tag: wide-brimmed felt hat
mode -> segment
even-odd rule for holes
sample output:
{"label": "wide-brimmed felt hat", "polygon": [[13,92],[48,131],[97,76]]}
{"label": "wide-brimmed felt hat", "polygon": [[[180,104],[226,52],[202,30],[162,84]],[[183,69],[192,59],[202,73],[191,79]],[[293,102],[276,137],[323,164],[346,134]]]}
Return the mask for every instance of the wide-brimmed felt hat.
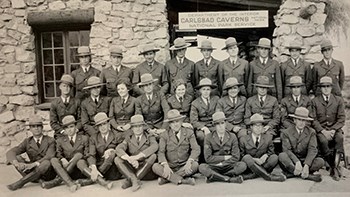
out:
{"label": "wide-brimmed felt hat", "polygon": [[271,47],[271,40],[267,38],[260,38],[258,44],[255,46],[262,48],[266,48],[270,49]]}
{"label": "wide-brimmed felt hat", "polygon": [[336,47],[332,44],[331,40],[328,39],[324,39],[321,43],[321,51],[324,49],[329,48],[331,48]]}
{"label": "wide-brimmed felt hat", "polygon": [[77,122],[74,116],[72,115],[69,115],[65,116],[62,120],[62,126],[65,127],[70,126],[68,125],[75,124]]}
{"label": "wide-brimmed felt hat", "polygon": [[226,116],[225,116],[224,112],[218,111],[220,112],[215,112],[212,116],[212,122],[214,123],[218,123],[226,120]]}
{"label": "wide-brimmed felt hat", "polygon": [[155,82],[159,80],[157,79],[153,79],[153,76],[149,73],[144,73],[146,74],[142,74],[141,77],[141,82],[136,85],[140,86],[147,85]]}
{"label": "wide-brimmed felt hat", "polygon": [[63,74],[59,82],[62,83],[69,84],[67,85],[73,86],[74,80],[72,76],[68,74]]}
{"label": "wide-brimmed felt hat", "polygon": [[77,57],[84,56],[92,55],[90,48],[87,46],[82,46],[78,47],[77,51],[77,55],[76,55]]}
{"label": "wide-brimmed felt hat", "polygon": [[250,117],[250,119],[248,125],[250,125],[258,123],[265,123],[266,121],[261,114],[256,113],[254,114]]}
{"label": "wide-brimmed felt hat", "polygon": [[171,109],[173,110],[169,110],[167,114],[167,118],[163,121],[166,122],[171,122],[177,120],[183,119],[187,116],[183,115],[181,115],[179,111],[176,109]]}
{"label": "wide-brimmed felt hat", "polygon": [[296,42],[293,42],[289,44],[290,45],[285,47],[288,49],[296,49],[300,50],[305,49],[302,45]]}
{"label": "wide-brimmed felt hat", "polygon": [[287,83],[287,87],[291,87],[302,86],[306,85],[302,82],[302,78],[299,76],[292,76],[291,78],[290,76],[289,83],[288,85]]}
{"label": "wide-brimmed felt hat", "polygon": [[144,45],[141,52],[140,51],[139,55],[144,55],[146,53],[151,51],[156,52],[160,50],[159,48],[156,48],[154,44],[146,44],[148,45]]}
{"label": "wide-brimmed felt hat", "polygon": [[99,87],[105,85],[105,83],[102,83],[102,81],[99,77],[93,76],[89,78],[88,78],[86,87],[82,88],[85,90],[86,89],[90,89],[95,87]]}
{"label": "wide-brimmed felt hat", "polygon": [[236,39],[233,37],[228,37],[225,41],[225,47],[221,49],[224,50],[232,46],[238,45],[241,43],[237,43]]}
{"label": "wide-brimmed felt hat", "polygon": [[107,115],[107,114],[103,112],[101,112],[97,113],[94,117],[94,121],[96,126],[97,126],[110,120],[110,119]]}
{"label": "wide-brimmed felt hat", "polygon": [[291,114],[289,115],[290,117],[304,120],[312,121],[313,119],[314,118],[310,118],[309,115],[309,110],[307,108],[303,107],[297,107],[294,114]]}
{"label": "wide-brimmed felt hat", "polygon": [[258,76],[256,82],[257,83],[252,84],[257,87],[261,87],[270,88],[275,86],[271,84],[270,83],[269,78],[266,76]]}
{"label": "wide-brimmed felt hat", "polygon": [[130,126],[133,126],[146,125],[145,120],[144,122],[144,117],[142,115],[138,114],[135,115],[130,118]]}
{"label": "wide-brimmed felt hat", "polygon": [[174,45],[168,49],[171,50],[178,50],[182,49],[187,48],[192,45],[190,43],[186,43],[185,39],[180,37],[178,39],[177,37],[174,41]]}
{"label": "wide-brimmed felt hat", "polygon": [[33,126],[38,125],[43,126],[44,124],[42,119],[41,116],[37,115],[33,115],[31,116],[30,116],[25,124],[27,126]]}
{"label": "wide-brimmed felt hat", "polygon": [[208,86],[212,88],[216,88],[217,86],[211,83],[213,82],[208,78],[204,78],[202,79],[201,79],[199,83],[199,84],[194,88],[199,89],[205,86]]}
{"label": "wide-brimmed felt hat", "polygon": [[212,47],[212,42],[209,40],[203,40],[201,43],[200,47],[197,48],[199,49],[203,49],[214,50],[217,49]]}
{"label": "wide-brimmed felt hat", "polygon": [[121,47],[115,46],[113,46],[109,48],[110,56],[124,57],[123,56],[123,49]]}
{"label": "wide-brimmed felt hat", "polygon": [[321,78],[319,83],[318,86],[322,87],[323,86],[327,86],[331,85],[332,86],[333,85],[332,78],[328,76],[325,76]]}
{"label": "wide-brimmed felt hat", "polygon": [[231,77],[227,79],[224,85],[223,90],[225,90],[235,86],[240,86],[244,84],[239,82],[238,82],[237,78],[233,77]]}

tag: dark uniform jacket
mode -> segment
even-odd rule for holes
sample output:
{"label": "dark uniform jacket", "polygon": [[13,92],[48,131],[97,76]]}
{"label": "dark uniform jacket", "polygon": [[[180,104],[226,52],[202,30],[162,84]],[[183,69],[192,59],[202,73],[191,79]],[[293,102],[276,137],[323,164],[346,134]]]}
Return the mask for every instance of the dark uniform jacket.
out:
{"label": "dark uniform jacket", "polygon": [[248,97],[246,88],[247,88],[248,83],[249,69],[249,64],[246,60],[239,58],[237,60],[233,66],[229,58],[222,61],[222,65],[219,70],[219,84],[224,84],[228,78],[233,77],[237,78],[237,80],[243,84],[240,88],[240,94],[241,94]]}
{"label": "dark uniform jacket", "polygon": [[97,104],[92,100],[91,96],[90,96],[83,101],[81,105],[81,119],[83,128],[86,134],[90,136],[97,133],[99,131],[95,128],[94,117],[95,115],[100,112],[105,112],[103,113],[109,114],[109,109],[111,101],[111,98],[109,97],[100,96]]}
{"label": "dark uniform jacket", "polygon": [[[121,157],[122,156],[126,154],[130,156],[136,155],[140,153],[142,153],[146,156],[144,157],[147,158],[153,154],[158,150],[158,144],[154,136],[144,132],[141,138],[140,143],[137,140],[136,136],[133,134],[126,137],[122,143],[117,146],[116,151],[117,156]],[[132,131],[129,132],[132,133]]]}
{"label": "dark uniform jacket", "polygon": [[55,135],[59,136],[61,131],[65,129],[62,126],[62,120],[65,116],[69,115],[73,115],[75,118],[77,122],[77,129],[81,130],[82,126],[80,118],[81,114],[80,104],[81,104],[80,100],[72,97],[69,98],[69,102],[67,105],[63,102],[61,97],[57,98],[51,102],[50,113],[50,124],[51,128],[55,131]]}
{"label": "dark uniform jacket", "polygon": [[237,125],[242,127],[245,128],[244,120],[245,108],[246,102],[246,98],[243,96],[237,96],[236,101],[236,102],[234,105],[233,103],[229,97],[230,96],[225,96],[221,98],[220,98],[216,106],[216,111],[219,111],[224,112],[227,122],[233,125]]}
{"label": "dark uniform jacket", "polygon": [[288,96],[292,94],[291,89],[292,88],[285,86],[288,85],[291,77],[294,76],[299,76],[302,78],[302,82],[305,83],[305,86],[302,86],[302,94],[307,95],[309,94],[309,92],[312,88],[312,77],[311,68],[310,64],[304,61],[303,59],[299,58],[298,61],[297,66],[294,65],[293,61],[290,57],[287,61],[281,64],[281,72],[282,80],[284,91],[284,97]]}
{"label": "dark uniform jacket", "polygon": [[[239,161],[240,159],[240,154],[239,143],[237,138],[235,134],[230,132],[226,131],[223,138],[223,142],[221,143],[218,135],[216,131],[210,133],[205,137],[204,152],[204,156],[206,163],[210,165],[214,165],[220,163],[224,165],[232,165]],[[228,155],[232,156],[230,159],[226,160],[223,157]]]}
{"label": "dark uniform jacket", "polygon": [[143,95],[144,91],[143,90],[139,88],[136,84],[140,82],[141,78],[142,75],[146,73],[150,73],[154,79],[158,79],[158,81],[154,83],[155,85],[155,90],[161,91],[165,96],[168,92],[169,86],[167,76],[164,65],[156,61],[153,62],[152,68],[148,65],[146,61],[137,66],[134,71],[133,73],[133,77],[132,82],[134,85],[134,90],[135,96]]}
{"label": "dark uniform jacket", "polygon": [[281,104],[281,120],[282,126],[284,129],[288,128],[292,125],[294,125],[294,123],[293,118],[289,117],[290,114],[294,114],[297,107],[304,107],[308,109],[310,112],[312,109],[312,105],[311,101],[309,97],[305,95],[300,95],[299,99],[299,103],[297,104],[292,95],[290,95],[282,99]]}
{"label": "dark uniform jacket", "polygon": [[130,118],[135,114],[135,108],[136,98],[129,96],[125,104],[123,101],[121,97],[117,97],[113,98],[110,105],[109,114],[109,118],[111,118],[110,122],[112,127],[116,130],[118,126],[122,126],[130,122]]}
{"label": "dark uniform jacket", "polygon": [[73,156],[77,153],[81,153],[85,158],[88,156],[89,150],[89,139],[87,136],[80,134],[76,134],[76,138],[73,146],[71,145],[69,137],[66,135],[65,135],[61,137],[56,140],[56,157],[60,159],[65,158],[69,161],[69,160],[73,158]]}
{"label": "dark uniform jacket", "polygon": [[94,164],[98,166],[102,164],[104,160],[103,156],[105,151],[109,149],[115,149],[119,143],[120,144],[122,142],[123,138],[115,132],[113,131],[109,131],[108,138],[106,142],[104,140],[100,132],[90,137],[89,142],[89,155],[87,159],[89,166]]}
{"label": "dark uniform jacket", "polygon": [[296,130],[295,126],[292,126],[285,130],[282,130],[281,135],[282,144],[282,148],[283,152],[287,153],[291,160],[295,163],[298,161],[302,161],[310,167],[312,163],[318,152],[317,146],[317,142],[316,133],[311,127],[305,127],[302,133],[299,135],[297,130]]}
{"label": "dark uniform jacket", "polygon": [[222,92],[222,85],[223,85],[221,80],[219,80],[219,70],[221,66],[221,62],[218,60],[214,58],[211,58],[211,59],[208,66],[205,64],[204,59],[201,60],[195,63],[194,68],[194,77],[195,81],[194,82],[194,86],[197,86],[202,78],[209,78],[212,82],[212,83],[217,85],[219,87],[211,91],[214,92],[214,95],[220,96]]}
{"label": "dark uniform jacket", "polygon": [[259,58],[258,58],[250,62],[250,66],[248,82],[248,95],[251,96],[257,94],[256,88],[252,85],[257,82],[256,81],[258,77],[259,76],[263,75],[268,77],[271,85],[273,83],[274,87],[268,89],[269,94],[275,97],[280,101],[283,97],[283,93],[282,82],[281,73],[279,63],[275,60],[270,59],[272,58],[268,58],[266,65],[264,66],[261,62]]}
{"label": "dark uniform jacket", "polygon": [[323,129],[330,130],[335,129],[333,130],[338,130],[342,128],[345,124],[345,108],[343,100],[341,97],[331,94],[329,100],[328,105],[321,94],[312,100],[312,111],[311,115],[314,119],[313,123],[313,127],[317,132],[321,132]]}
{"label": "dark uniform jacket", "polygon": [[198,161],[198,157],[200,153],[200,148],[196,140],[193,130],[189,128],[181,127],[180,139],[178,141],[174,132],[170,129],[160,135],[159,145],[158,158],[159,163],[167,162],[170,168],[174,168],[185,165],[185,164],[189,158],[193,159],[194,161]]}
{"label": "dark uniform jacket", "polygon": [[173,87],[174,85],[174,81],[178,79],[183,79],[187,84],[187,93],[193,96],[194,94],[194,88],[193,90],[194,84],[194,62],[185,58],[184,57],[183,64],[179,64],[177,58],[174,58],[166,62],[165,67],[166,72],[170,88],[169,90],[170,94],[174,94],[175,88]]}
{"label": "dark uniform jacket", "polygon": [[240,152],[242,157],[248,154],[254,158],[259,158],[266,154],[269,156],[273,154],[275,154],[274,149],[274,145],[272,139],[266,134],[261,134],[259,141],[258,147],[257,148],[253,140],[252,132],[250,132],[249,135],[247,135],[243,136],[240,140]]}
{"label": "dark uniform jacket", "polygon": [[8,162],[12,162],[13,160],[17,160],[16,156],[26,152],[30,160],[30,162],[38,162],[40,163],[45,160],[49,160],[55,156],[55,142],[54,138],[47,136],[43,136],[41,142],[40,147],[38,147],[34,138],[35,137],[29,137],[27,138],[17,146],[12,148],[8,151],[6,155],[7,159]]}
{"label": "dark uniform jacket", "polygon": [[158,91],[154,91],[152,96],[152,100],[148,102],[147,96],[144,94],[140,96],[136,99],[135,108],[135,114],[139,114],[143,115],[144,118],[146,123],[152,128],[161,128],[162,126],[162,121],[164,117],[165,114],[169,111],[169,107],[166,100],[164,95]]}
{"label": "dark uniform jacket", "polygon": [[274,128],[279,125],[280,119],[280,111],[278,102],[276,98],[272,96],[268,95],[267,94],[263,106],[260,105],[260,101],[259,100],[258,95],[256,95],[249,98],[248,99],[246,103],[245,119],[245,123],[249,125],[250,119],[250,118],[253,114],[257,113],[261,114],[264,118],[265,121],[267,121],[267,125],[271,127],[272,128]]}
{"label": "dark uniform jacket", "polygon": [[212,116],[215,112],[216,106],[218,102],[219,98],[218,96],[211,96],[209,102],[209,108],[205,103],[202,98],[203,97],[199,97],[192,102],[192,104],[190,114],[190,122],[193,126],[196,129],[200,129],[204,127],[208,127],[208,128],[212,126]]}
{"label": "dark uniform jacket", "polygon": [[85,73],[81,67],[73,71],[72,70],[71,76],[73,77],[74,81],[73,87],[75,97],[81,100],[81,101],[88,97],[90,94],[88,90],[83,90],[83,88],[87,85],[87,81],[90,77],[95,76],[99,77],[100,73],[101,72],[97,69],[91,66],[90,67],[87,73]]}
{"label": "dark uniform jacket", "polygon": [[185,122],[189,122],[190,120],[189,121],[190,114],[191,104],[193,100],[193,97],[188,94],[185,94],[183,100],[181,104],[180,102],[175,95],[170,96],[167,100],[168,104],[170,108],[168,109],[177,109],[180,113],[182,115],[186,115]]}
{"label": "dark uniform jacket", "polygon": [[106,95],[110,97],[115,97],[119,96],[117,91],[116,84],[118,79],[123,78],[128,78],[130,81],[131,83],[132,79],[132,70],[129,68],[125,66],[121,65],[120,67],[120,71],[117,73],[116,69],[115,71],[112,65],[108,67],[103,69],[101,73],[100,77],[103,83],[106,83],[106,86],[103,86],[102,91],[102,95]]}
{"label": "dark uniform jacket", "polygon": [[344,66],[342,62],[334,59],[332,57],[331,63],[328,67],[323,59],[321,61],[314,64],[314,73],[313,80],[314,78],[313,85],[313,90],[316,94],[317,95],[321,94],[320,88],[317,85],[319,84],[319,80],[324,76],[328,76],[332,78],[333,85],[332,92],[334,94],[338,96],[342,96],[341,91],[342,90],[344,86],[345,78]]}

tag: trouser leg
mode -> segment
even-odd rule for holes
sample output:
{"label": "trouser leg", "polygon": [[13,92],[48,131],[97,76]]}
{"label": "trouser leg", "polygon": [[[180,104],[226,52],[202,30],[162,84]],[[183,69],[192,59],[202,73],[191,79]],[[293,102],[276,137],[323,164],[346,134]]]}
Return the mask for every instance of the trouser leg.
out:
{"label": "trouser leg", "polygon": [[[88,166],[85,160],[82,159],[78,161],[77,166],[80,171],[81,169],[81,171],[86,177],[91,178],[91,170]],[[109,181],[106,181],[103,177],[99,176],[97,178],[97,183],[98,183],[102,186],[106,187],[107,189],[111,189],[113,187],[113,183]]]}
{"label": "trouser leg", "polygon": [[72,180],[67,171],[63,168],[59,159],[57,158],[52,158],[51,160],[51,164],[54,169],[59,177],[62,179],[65,184],[69,187],[70,191],[74,192],[75,191],[79,188],[79,185],[75,184]]}
{"label": "trouser leg", "polygon": [[136,172],[136,177],[140,180],[142,179],[150,172],[153,165],[156,160],[156,158],[157,158],[155,154],[152,154],[151,156],[146,159],[145,160],[143,166],[139,167],[139,168]]}
{"label": "trouser leg", "polygon": [[207,182],[216,182],[214,181],[223,182],[229,182],[230,178],[231,177],[227,176],[221,174],[217,172],[212,169],[211,168],[208,164],[204,164],[204,163],[199,165],[199,172],[205,176],[207,177]]}
{"label": "trouser leg", "polygon": [[262,166],[266,169],[266,171],[270,173],[277,165],[278,163],[278,156],[275,154],[271,154],[273,155],[270,155],[266,161]]}
{"label": "trouser leg", "polygon": [[246,171],[247,167],[246,163],[244,162],[235,162],[237,163],[233,164],[232,169],[229,170],[224,174],[229,176],[232,177],[237,176],[241,174]]}
{"label": "trouser leg", "polygon": [[158,163],[155,163],[152,167],[153,172],[158,175],[158,176],[168,180],[173,183],[175,184],[179,184],[183,178],[179,175],[175,173],[172,173],[169,178],[165,177],[163,177],[164,167]]}
{"label": "trouser leg", "polygon": [[109,157],[105,159],[103,163],[98,167],[98,170],[103,174],[105,174],[109,169],[112,165],[114,161],[115,155],[115,153],[112,153]]}
{"label": "trouser leg", "polygon": [[278,157],[279,157],[279,161],[281,165],[281,168],[288,173],[293,174],[294,174],[294,172],[295,166],[293,162],[289,157],[287,153],[283,152],[281,153],[280,153]]}

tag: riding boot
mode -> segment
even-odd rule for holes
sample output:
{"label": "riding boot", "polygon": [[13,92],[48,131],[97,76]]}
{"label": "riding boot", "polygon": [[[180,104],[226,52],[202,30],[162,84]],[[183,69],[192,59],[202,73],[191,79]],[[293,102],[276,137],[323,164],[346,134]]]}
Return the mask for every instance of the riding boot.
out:
{"label": "riding boot", "polygon": [[[104,187],[106,187],[109,191],[113,186],[113,182],[107,181],[103,178],[103,177],[99,176],[97,178],[97,183]],[[85,168],[82,172],[85,176],[90,177],[91,177],[91,169],[89,168]]]}
{"label": "riding boot", "polygon": [[275,181],[282,182],[286,180],[286,177],[283,175],[272,175],[267,172],[264,168],[259,165],[255,163],[253,165],[249,166],[250,169],[259,176],[263,178],[265,180],[271,181]]}
{"label": "riding boot", "polygon": [[59,186],[61,184],[62,180],[60,176],[56,176],[53,180],[47,181],[42,181],[41,183],[41,187],[45,189],[50,189],[54,187]]}
{"label": "riding boot", "polygon": [[[132,185],[132,191],[136,191],[141,187],[141,183],[140,181],[133,171],[126,165],[125,165],[124,161],[120,161],[116,162],[116,163],[120,171],[125,177],[131,181]],[[145,167],[147,164],[146,162],[146,164]],[[143,169],[142,167],[141,170]]]}
{"label": "riding boot", "polygon": [[73,181],[65,169],[60,165],[53,165],[53,167],[57,174],[69,188],[69,189],[71,192],[75,192],[78,188],[79,190],[80,185],[77,184],[73,182]]}
{"label": "riding boot", "polygon": [[210,177],[207,177],[207,181],[206,181],[207,183],[214,182],[228,182],[230,181],[230,177],[223,175],[222,175],[218,173],[213,171]]}
{"label": "riding boot", "polygon": [[9,190],[13,190],[12,191],[22,188],[26,183],[34,181],[39,179],[41,175],[36,169],[35,170],[26,175],[22,178],[14,183],[7,186]]}

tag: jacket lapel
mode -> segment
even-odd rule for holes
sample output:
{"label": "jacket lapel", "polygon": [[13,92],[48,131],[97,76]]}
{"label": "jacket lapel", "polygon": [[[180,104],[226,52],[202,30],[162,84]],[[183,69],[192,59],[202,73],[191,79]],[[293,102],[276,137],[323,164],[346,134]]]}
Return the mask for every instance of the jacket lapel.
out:
{"label": "jacket lapel", "polygon": [[249,134],[249,137],[247,142],[251,147],[256,148],[255,143],[254,143],[252,134]]}
{"label": "jacket lapel", "polygon": [[46,136],[43,136],[41,142],[39,150],[40,154],[44,149],[44,147],[47,147],[48,143],[48,141],[46,140],[48,140]]}
{"label": "jacket lapel", "polygon": [[76,139],[74,143],[74,147],[73,145],[74,150],[78,148],[76,147],[80,147],[78,146],[80,145],[82,140],[82,136],[80,135],[76,135]]}
{"label": "jacket lapel", "polygon": [[216,131],[213,131],[216,133],[213,133],[213,139],[215,143],[221,147],[222,145],[220,142],[220,140]]}
{"label": "jacket lapel", "polygon": [[[223,137],[223,142],[221,143],[221,147],[222,146],[228,142],[230,138],[230,137],[226,131]],[[220,141],[220,140],[219,139],[219,141]]]}
{"label": "jacket lapel", "polygon": [[185,138],[187,133],[186,132],[184,129],[181,129],[180,137],[178,145],[179,144],[181,144],[183,142]]}
{"label": "jacket lapel", "polygon": [[232,108],[233,107],[233,103],[228,95],[227,97],[226,95],[225,99],[225,103],[231,107]]}
{"label": "jacket lapel", "polygon": [[150,103],[150,107],[151,106],[155,103],[158,98],[158,96],[157,92],[153,92],[152,99]]}
{"label": "jacket lapel", "polygon": [[114,134],[110,131],[108,135],[107,142],[106,141],[106,146],[107,146],[112,142],[114,138]]}
{"label": "jacket lapel", "polygon": [[140,148],[144,145],[147,140],[147,136],[144,134],[143,134],[139,143],[138,146]]}
{"label": "jacket lapel", "polygon": [[175,144],[179,144],[177,139],[173,130],[169,130],[169,139],[175,143]]}

